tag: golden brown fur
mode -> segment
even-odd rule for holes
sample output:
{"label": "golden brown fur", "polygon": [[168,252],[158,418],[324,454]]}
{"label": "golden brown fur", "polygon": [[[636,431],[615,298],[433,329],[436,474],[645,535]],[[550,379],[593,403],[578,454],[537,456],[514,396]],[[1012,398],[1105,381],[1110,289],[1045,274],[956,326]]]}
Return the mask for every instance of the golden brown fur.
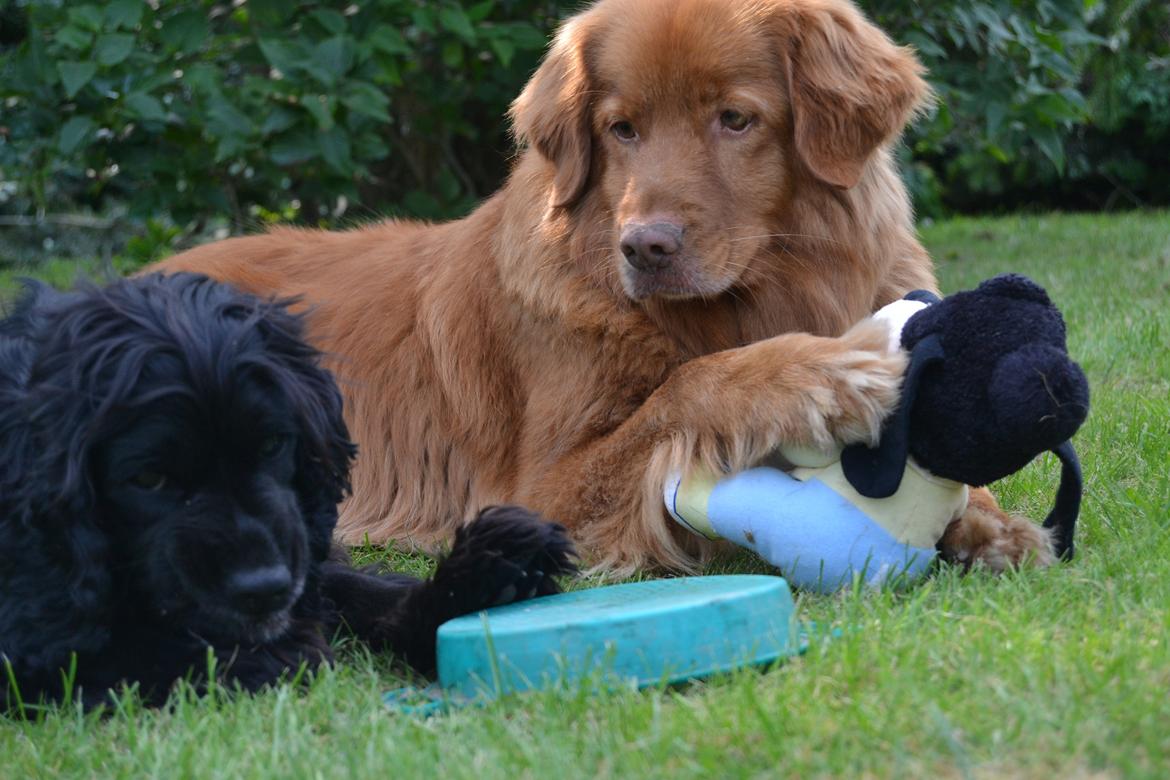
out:
{"label": "golden brown fur", "polygon": [[[887,147],[929,95],[913,53],[895,46],[844,0],[605,0],[568,21],[511,111],[522,150],[508,184],[467,218],[438,226],[394,221],[341,233],[285,229],[201,247],[170,260],[165,267],[201,271],[265,294],[302,295],[313,305],[312,338],[330,354],[346,389],[350,429],[361,447],[352,497],[343,509],[339,530],[344,541],[405,539],[432,546],[486,504],[519,501],[569,525],[595,563],[620,571],[651,564],[686,569],[710,549],[668,523],[660,497],[666,472],[699,461],[724,470],[749,466],[782,442],[871,441],[896,397],[902,361],[881,354],[882,333],[850,325],[911,289],[936,287],[930,260],[915,237],[909,203]],[[667,270],[643,273],[627,264],[617,245],[626,227],[655,219],[678,225],[685,242]],[[991,562],[1003,566],[1033,549],[1045,555],[1047,539],[992,506],[978,509],[1001,525],[975,540],[957,523],[947,536],[974,545],[950,554],[996,548]]]}

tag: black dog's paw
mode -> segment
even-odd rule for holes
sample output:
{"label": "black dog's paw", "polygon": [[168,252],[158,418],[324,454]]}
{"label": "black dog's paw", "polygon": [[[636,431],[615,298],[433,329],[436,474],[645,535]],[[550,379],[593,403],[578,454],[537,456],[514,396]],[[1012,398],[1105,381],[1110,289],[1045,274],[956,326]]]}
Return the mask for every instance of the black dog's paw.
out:
{"label": "black dog's paw", "polygon": [[497,506],[484,509],[472,523],[458,531],[450,554],[440,562],[431,584],[444,604],[444,610],[452,617],[486,608],[559,592],[554,576],[576,573],[576,552],[565,528],[558,524],[544,521],[536,514],[518,506]]}
{"label": "black dog's paw", "polygon": [[302,670],[313,671],[332,662],[332,651],[327,641],[314,622],[298,621],[291,626],[286,634],[273,642],[252,646],[217,649],[219,660],[218,676],[221,684],[251,692],[296,677]]}

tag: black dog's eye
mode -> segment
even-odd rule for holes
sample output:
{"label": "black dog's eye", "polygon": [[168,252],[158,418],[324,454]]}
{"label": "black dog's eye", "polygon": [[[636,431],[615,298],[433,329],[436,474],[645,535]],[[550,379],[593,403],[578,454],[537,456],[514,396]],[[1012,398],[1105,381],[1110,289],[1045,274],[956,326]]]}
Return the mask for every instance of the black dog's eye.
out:
{"label": "black dog's eye", "polygon": [[720,123],[722,127],[734,133],[739,133],[745,131],[752,122],[754,118],[749,115],[733,109],[729,109],[722,112],[720,116]]}
{"label": "black dog's eye", "polygon": [[166,476],[158,472],[147,470],[143,470],[134,475],[131,479],[130,482],[137,487],[154,492],[158,492],[167,486],[168,480]]}
{"label": "black dog's eye", "polygon": [[610,129],[613,134],[620,140],[625,141],[632,141],[638,139],[638,133],[630,121],[621,120],[611,124]]}
{"label": "black dog's eye", "polygon": [[278,435],[274,435],[265,438],[261,441],[258,450],[261,457],[266,458],[271,458],[276,456],[283,452],[289,440],[289,436]]}

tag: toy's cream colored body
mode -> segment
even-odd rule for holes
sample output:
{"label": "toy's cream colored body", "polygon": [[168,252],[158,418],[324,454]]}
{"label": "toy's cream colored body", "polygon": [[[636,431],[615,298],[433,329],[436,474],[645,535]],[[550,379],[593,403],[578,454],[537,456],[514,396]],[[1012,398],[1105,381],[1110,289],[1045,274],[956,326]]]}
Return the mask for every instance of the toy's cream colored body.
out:
{"label": "toy's cream colored body", "polygon": [[[858,493],[846,479],[840,463],[840,450],[830,453],[822,453],[783,447],[780,453],[784,460],[797,466],[788,472],[802,483],[815,478],[852,504],[898,541],[917,548],[933,548],[951,522],[962,514],[968,505],[969,490],[966,485],[934,476],[917,465],[912,459],[908,460],[899,489],[894,495],[886,498],[869,498]],[[709,498],[717,480],[713,475],[695,470],[682,481],[675,496],[675,510],[692,530],[711,539],[721,538],[711,524],[707,509]]]}

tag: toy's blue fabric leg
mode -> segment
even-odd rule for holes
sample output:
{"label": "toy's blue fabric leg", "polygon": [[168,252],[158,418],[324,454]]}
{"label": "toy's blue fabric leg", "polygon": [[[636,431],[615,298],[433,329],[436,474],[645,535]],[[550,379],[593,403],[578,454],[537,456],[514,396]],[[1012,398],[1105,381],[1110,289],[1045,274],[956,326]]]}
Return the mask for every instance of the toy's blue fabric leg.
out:
{"label": "toy's blue fabric leg", "polygon": [[[684,520],[688,526],[703,526],[703,519],[717,535],[752,550],[780,569],[796,587],[828,592],[850,582],[855,574],[861,574],[868,583],[878,584],[901,574],[914,578],[925,571],[936,553],[933,549],[915,548],[900,542],[844,498],[818,480],[799,481],[783,471],[761,466],[714,482],[705,501],[705,518]],[[703,502],[690,499],[687,507],[703,506]]]}

